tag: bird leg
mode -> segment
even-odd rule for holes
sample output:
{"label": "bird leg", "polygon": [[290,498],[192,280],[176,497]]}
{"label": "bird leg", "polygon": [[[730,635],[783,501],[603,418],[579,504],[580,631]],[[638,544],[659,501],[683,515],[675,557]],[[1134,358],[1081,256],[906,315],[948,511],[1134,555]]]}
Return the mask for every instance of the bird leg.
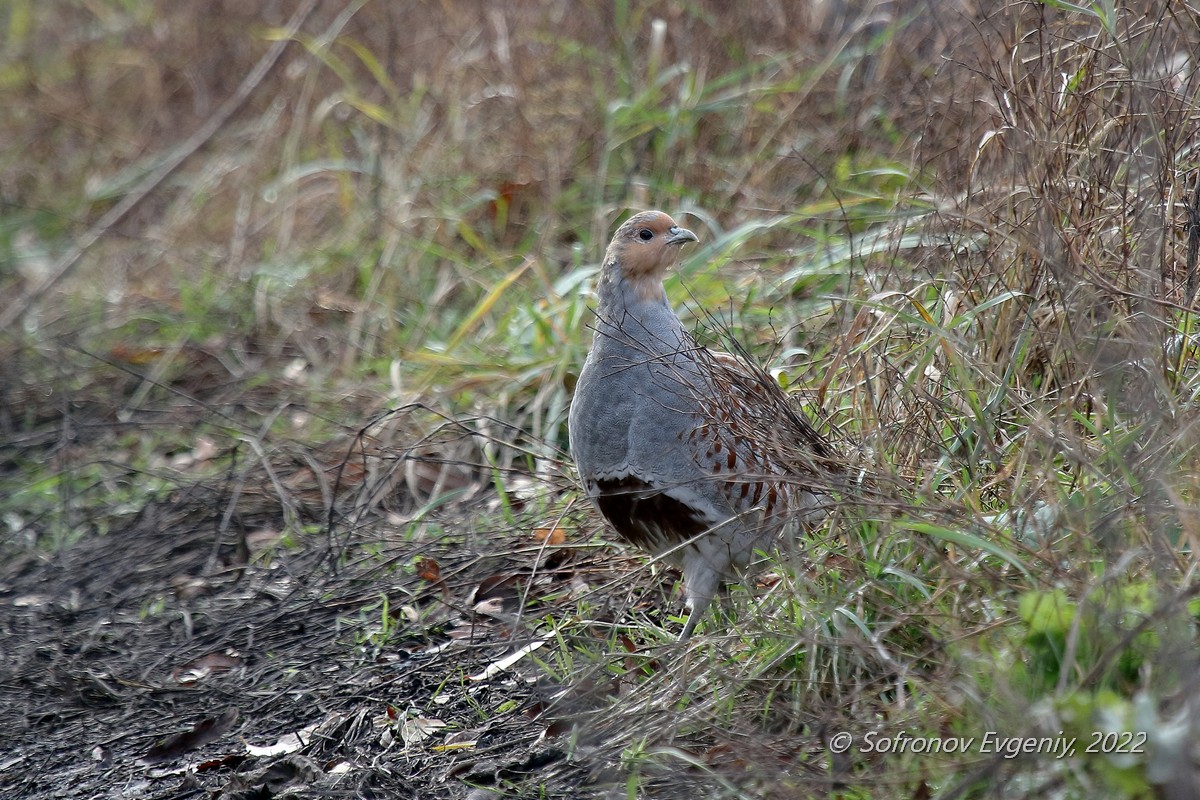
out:
{"label": "bird leg", "polygon": [[721,581],[721,575],[700,556],[691,559],[685,564],[684,575],[686,602],[689,612],[687,621],[679,638],[679,642],[686,642],[691,636],[693,631],[710,607]]}
{"label": "bird leg", "polygon": [[688,603],[689,613],[687,620],[678,640],[679,643],[684,643],[689,640],[696,626],[703,611],[697,611],[695,606],[689,601]]}

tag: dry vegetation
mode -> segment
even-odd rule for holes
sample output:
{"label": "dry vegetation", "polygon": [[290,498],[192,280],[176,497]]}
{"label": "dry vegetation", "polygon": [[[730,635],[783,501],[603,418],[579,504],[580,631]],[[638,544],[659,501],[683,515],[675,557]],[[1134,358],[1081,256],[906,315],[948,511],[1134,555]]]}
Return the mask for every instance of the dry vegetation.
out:
{"label": "dry vegetation", "polygon": [[[1200,11],[1191,0],[1133,3],[817,0],[801,3],[441,3],[15,2],[0,9],[0,295],[0,716],[0,793],[6,796],[439,797],[1192,797],[1200,794],[1198,598],[1196,253],[1200,240]],[[613,545],[576,495],[566,447],[566,408],[589,335],[588,286],[604,243],[627,207],[667,208],[702,237],[667,289],[706,336],[735,338],[810,404],[864,477],[830,524],[705,622],[686,651],[675,644],[676,577]],[[1079,737],[1073,756],[989,754],[979,743],[985,734]],[[976,738],[966,753],[870,752],[865,742],[899,736]],[[1146,735],[1136,754],[1083,753],[1095,731]],[[304,746],[248,751],[301,730]],[[831,752],[838,731],[855,737],[848,753]],[[521,653],[512,668],[484,675],[487,665]]]}

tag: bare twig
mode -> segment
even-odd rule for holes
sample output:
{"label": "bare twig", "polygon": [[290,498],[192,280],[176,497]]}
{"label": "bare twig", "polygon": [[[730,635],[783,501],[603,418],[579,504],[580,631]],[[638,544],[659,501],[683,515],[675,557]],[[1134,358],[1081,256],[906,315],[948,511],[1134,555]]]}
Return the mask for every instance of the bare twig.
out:
{"label": "bare twig", "polygon": [[1196,272],[1197,258],[1200,253],[1200,175],[1198,175],[1192,202],[1188,209],[1188,249],[1186,267],[1186,294],[1182,305],[1186,308],[1190,307],[1195,295],[1197,276]]}

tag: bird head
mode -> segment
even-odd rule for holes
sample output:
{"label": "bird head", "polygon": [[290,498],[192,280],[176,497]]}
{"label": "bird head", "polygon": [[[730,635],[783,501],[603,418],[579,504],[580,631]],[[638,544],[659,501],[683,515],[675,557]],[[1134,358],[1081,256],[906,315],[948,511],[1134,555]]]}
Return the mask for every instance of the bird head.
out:
{"label": "bird head", "polygon": [[697,242],[698,238],[692,231],[678,226],[670,216],[660,211],[644,211],[634,215],[618,228],[607,250],[604,265],[606,272],[616,271],[612,277],[626,282],[643,299],[659,298],[662,293],[662,280],[665,273],[677,260],[680,246],[687,242]]}

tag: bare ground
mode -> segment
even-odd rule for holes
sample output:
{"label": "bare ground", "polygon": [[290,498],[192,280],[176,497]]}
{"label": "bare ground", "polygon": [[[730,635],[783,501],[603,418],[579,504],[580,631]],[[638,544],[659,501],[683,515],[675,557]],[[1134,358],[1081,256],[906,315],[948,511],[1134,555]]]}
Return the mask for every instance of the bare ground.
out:
{"label": "bare ground", "polygon": [[[508,796],[591,797],[624,788],[619,749],[605,748],[606,731],[624,724],[605,712],[620,691],[604,676],[603,665],[572,664],[569,689],[534,657],[573,646],[563,638],[501,670],[487,667],[533,643],[539,622],[574,609],[580,592],[590,593],[598,621],[647,614],[666,627],[660,609],[670,608],[671,577],[627,579],[636,564],[604,546],[581,544],[573,526],[572,545],[548,545],[518,505],[508,510],[516,528],[489,528],[498,517],[495,492],[479,484],[435,512],[404,514],[381,507],[354,526],[301,503],[288,509],[254,486],[271,482],[252,469],[180,482],[138,509],[114,509],[72,544],[53,551],[21,535],[4,542],[0,578],[0,700],[6,725],[0,750],[0,797],[38,797],[462,797],[501,790]],[[690,792],[691,779],[665,775],[660,797]],[[284,459],[276,458],[274,478],[293,488],[303,467],[286,476]],[[99,459],[106,437],[98,437],[78,459]],[[309,532],[282,537],[286,517]],[[603,631],[583,628],[594,652]]]}

